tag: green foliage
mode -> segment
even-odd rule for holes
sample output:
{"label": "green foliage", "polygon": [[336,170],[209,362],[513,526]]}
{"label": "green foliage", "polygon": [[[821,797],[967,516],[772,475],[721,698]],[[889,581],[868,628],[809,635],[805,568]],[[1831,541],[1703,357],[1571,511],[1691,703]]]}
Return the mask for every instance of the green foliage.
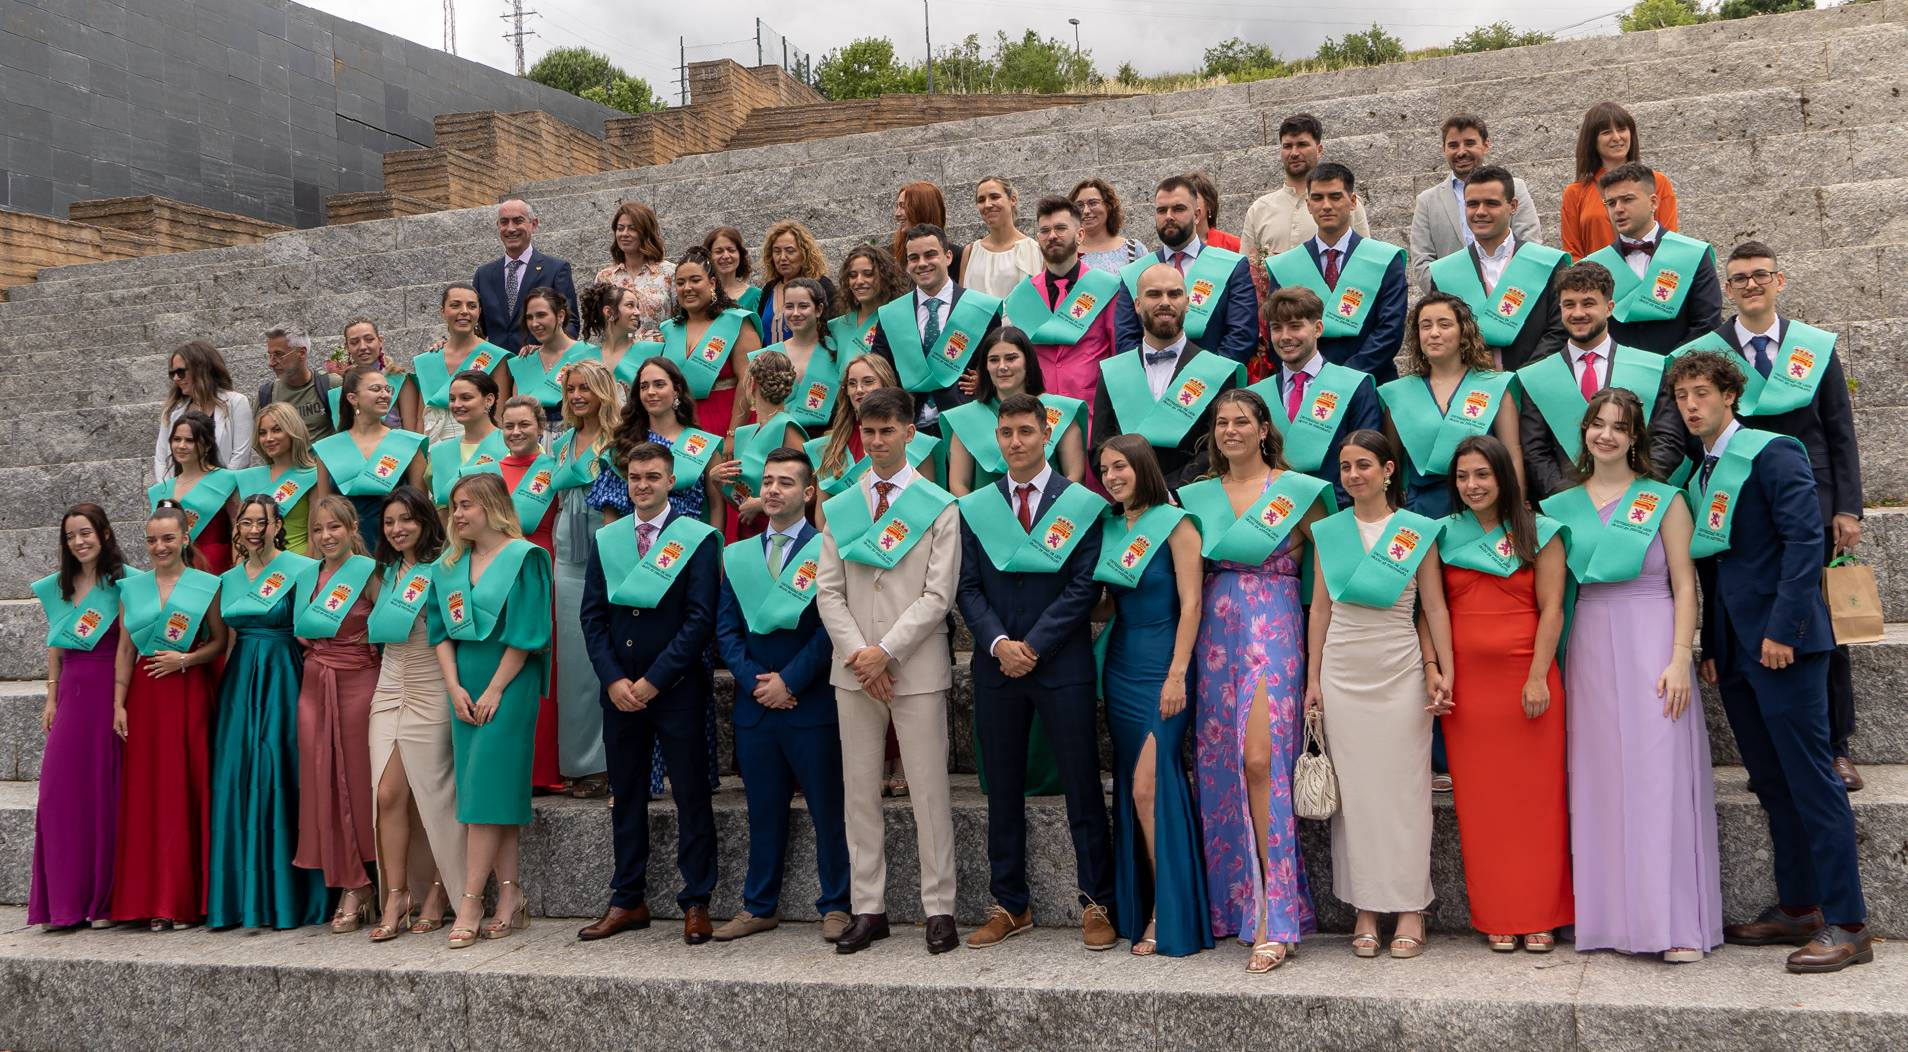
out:
{"label": "green foliage", "polygon": [[1131,87],[1139,84],[1142,79],[1136,68],[1129,62],[1123,62],[1118,69],[1115,76],[1116,82],[1122,86]]}
{"label": "green foliage", "polygon": [[867,98],[886,92],[902,92],[916,90],[910,81],[914,71],[897,59],[893,43],[885,37],[866,37],[855,40],[825,56],[817,67],[819,89],[832,100]]}
{"label": "green foliage", "polygon": [[1072,45],[1056,38],[1041,39],[1031,28],[1018,40],[1010,40],[1004,32],[998,33],[993,59],[995,69],[994,90],[1008,92],[1061,93],[1077,87],[1087,86],[1097,79],[1088,51],[1076,54]]}
{"label": "green foliage", "polygon": [[1367,31],[1348,34],[1339,39],[1327,38],[1318,49],[1317,60],[1330,68],[1376,65],[1404,60],[1406,51],[1401,40],[1387,32],[1375,22]]}
{"label": "green foliage", "polygon": [[1626,33],[1702,23],[1709,20],[1709,16],[1701,7],[1698,0],[1639,0],[1628,14],[1620,16],[1618,21],[1620,30]]}
{"label": "green foliage", "polygon": [[1235,36],[1205,50],[1202,74],[1209,77],[1223,76],[1236,79],[1256,71],[1280,69],[1285,65],[1268,45],[1247,42]]}
{"label": "green foliage", "polygon": [[1522,31],[1505,21],[1500,20],[1485,26],[1476,27],[1455,39],[1449,50],[1459,54],[1483,52],[1548,43],[1555,39],[1553,35],[1539,31]]}
{"label": "green foliage", "polygon": [[602,54],[582,47],[568,47],[549,50],[525,75],[527,79],[630,113],[636,113],[665,108],[666,103],[656,95],[644,79],[628,75]]}
{"label": "green foliage", "polygon": [[1717,17],[1724,20],[1744,18],[1758,15],[1815,9],[1814,0],[1724,0],[1717,13]]}

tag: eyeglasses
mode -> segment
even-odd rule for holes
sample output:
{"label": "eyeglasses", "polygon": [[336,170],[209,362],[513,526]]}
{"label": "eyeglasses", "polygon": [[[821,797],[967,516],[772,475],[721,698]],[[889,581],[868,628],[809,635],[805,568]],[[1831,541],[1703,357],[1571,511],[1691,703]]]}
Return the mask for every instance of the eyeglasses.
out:
{"label": "eyeglasses", "polygon": [[1747,288],[1751,282],[1758,286],[1769,286],[1780,273],[1764,269],[1758,269],[1751,272],[1728,275],[1724,284],[1733,289],[1740,289]]}
{"label": "eyeglasses", "polygon": [[186,368],[174,368],[169,371],[169,377],[174,380],[184,379],[189,374]]}

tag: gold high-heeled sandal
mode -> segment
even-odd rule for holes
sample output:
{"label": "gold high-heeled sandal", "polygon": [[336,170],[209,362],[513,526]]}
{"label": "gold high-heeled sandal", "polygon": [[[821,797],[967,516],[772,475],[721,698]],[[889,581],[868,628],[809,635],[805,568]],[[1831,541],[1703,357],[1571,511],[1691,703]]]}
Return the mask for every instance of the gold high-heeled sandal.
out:
{"label": "gold high-heeled sandal", "polygon": [[[361,894],[362,888],[346,890],[341,897],[340,903],[330,922],[330,930],[335,934],[345,934],[354,932],[374,919],[373,912],[374,904]],[[353,905],[349,910],[344,906],[347,898]]]}
{"label": "gold high-heeled sandal", "polygon": [[[455,949],[467,948],[475,943],[478,937],[477,929],[455,926],[450,931],[448,939],[449,947]],[[482,896],[466,892],[462,895],[462,899],[473,899],[482,902]]]}
{"label": "gold high-heeled sandal", "polygon": [[503,887],[514,887],[518,889],[519,903],[507,918],[499,918],[496,923],[485,925],[481,928],[481,936],[486,939],[500,939],[509,936],[513,930],[528,928],[527,899],[520,887],[513,881],[499,881],[500,897]]}
{"label": "gold high-heeled sandal", "polygon": [[393,940],[410,928],[415,916],[415,904],[408,889],[395,889],[390,893],[391,897],[403,895],[404,907],[398,914],[400,920],[394,925],[387,925],[380,923],[371,929],[370,940],[375,943]]}
{"label": "gold high-heeled sandal", "polygon": [[[433,917],[420,913],[411,923],[409,930],[412,934],[426,934],[436,931],[444,925],[446,917],[442,914]],[[441,881],[434,880],[432,886],[435,890],[443,887]],[[427,894],[427,902],[430,900]]]}

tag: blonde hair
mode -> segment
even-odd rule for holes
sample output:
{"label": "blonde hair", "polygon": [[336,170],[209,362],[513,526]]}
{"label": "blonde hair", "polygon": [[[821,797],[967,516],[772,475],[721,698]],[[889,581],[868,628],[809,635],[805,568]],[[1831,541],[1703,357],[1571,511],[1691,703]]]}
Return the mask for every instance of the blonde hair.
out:
{"label": "blonde hair", "polygon": [[334,493],[314,501],[309,511],[308,530],[315,527],[319,514],[328,514],[348,528],[350,539],[349,546],[350,554],[368,556],[370,552],[359,529],[359,517],[356,507],[349,498]]}
{"label": "blonde hair", "polygon": [[[770,260],[774,243],[783,235],[793,235],[801,263],[799,276],[814,279],[825,277],[827,270],[826,260],[818,241],[805,225],[795,220],[783,220],[775,224],[769,229],[762,246],[761,255],[764,261]],[[774,274],[771,262],[768,285],[779,281],[779,276]],[[821,308],[825,313],[827,305],[822,303]]]}
{"label": "blonde hair", "polygon": [[[836,477],[846,472],[850,435],[860,424],[852,400],[844,392],[838,399],[834,417],[830,424],[830,436],[820,463],[816,468],[816,477]],[[842,375],[845,381],[848,369],[863,363],[874,371],[880,382],[879,388],[897,388],[901,386],[894,368],[886,359],[874,354],[863,354],[854,358],[843,368]]]}
{"label": "blonde hair", "polygon": [[[559,376],[558,386],[560,391],[572,376],[577,377],[598,401],[598,407],[595,417],[597,436],[589,453],[592,460],[614,445],[614,435],[620,416],[617,401],[617,390],[613,373],[599,361],[581,360],[564,367]],[[572,413],[566,396],[561,402],[562,420],[572,430],[580,429],[581,421]]]}
{"label": "blonde hair", "polygon": [[272,402],[257,411],[251,447],[256,457],[267,466],[276,466],[264,449],[258,438],[260,426],[269,422],[277,422],[286,433],[290,442],[288,457],[292,468],[307,469],[315,466],[308,430],[299,414],[288,402]]}
{"label": "blonde hair", "polygon": [[[512,539],[524,539],[524,534],[508,490],[501,476],[494,473],[485,472],[463,476],[453,486],[448,503],[454,506],[460,491],[474,487],[472,498],[484,512],[486,524],[490,529]],[[446,553],[442,560],[445,565],[454,566],[469,548],[469,544],[453,528],[450,532]]]}
{"label": "blonde hair", "polygon": [[536,398],[527,395],[517,394],[504,401],[497,414],[499,424],[506,413],[513,408],[530,410],[540,425],[546,419],[544,406]]}

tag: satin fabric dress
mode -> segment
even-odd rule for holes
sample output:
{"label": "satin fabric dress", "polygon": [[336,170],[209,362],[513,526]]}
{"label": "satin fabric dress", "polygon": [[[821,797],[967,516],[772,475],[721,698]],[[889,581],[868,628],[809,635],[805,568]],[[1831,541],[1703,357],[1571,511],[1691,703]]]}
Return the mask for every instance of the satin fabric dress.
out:
{"label": "satin fabric dress", "polygon": [[[297,865],[322,870],[328,887],[347,889],[363,886],[376,859],[373,795],[369,746],[370,708],[379,678],[380,663],[376,649],[366,640],[366,623],[372,606],[368,585],[357,596],[334,637],[309,641],[298,705],[298,730],[300,787]],[[322,590],[330,578],[321,572],[316,589]]]}
{"label": "satin fabric dress", "polygon": [[127,722],[110,917],[119,922],[157,918],[196,923],[204,918],[208,861],[210,715],[216,689],[211,667],[203,664],[155,679],[147,672],[145,656],[138,655],[126,698]]}
{"label": "satin fabric dress", "polygon": [[42,756],[27,923],[64,927],[109,917],[122,767],[122,743],[113,730],[114,664],[121,628],[116,620],[90,651],[62,651],[55,717]]}
{"label": "satin fabric dress", "polygon": [[[405,819],[410,825],[408,876],[414,903],[422,904],[430,890],[430,874],[434,869],[454,907],[463,892],[466,831],[457,820],[450,722],[455,718],[446,700],[444,679],[428,637],[425,615],[418,616],[405,642],[384,644],[375,690],[371,700],[368,735],[370,770],[375,791],[393,757],[400,757],[413,802]],[[390,820],[380,813],[377,822]]]}

